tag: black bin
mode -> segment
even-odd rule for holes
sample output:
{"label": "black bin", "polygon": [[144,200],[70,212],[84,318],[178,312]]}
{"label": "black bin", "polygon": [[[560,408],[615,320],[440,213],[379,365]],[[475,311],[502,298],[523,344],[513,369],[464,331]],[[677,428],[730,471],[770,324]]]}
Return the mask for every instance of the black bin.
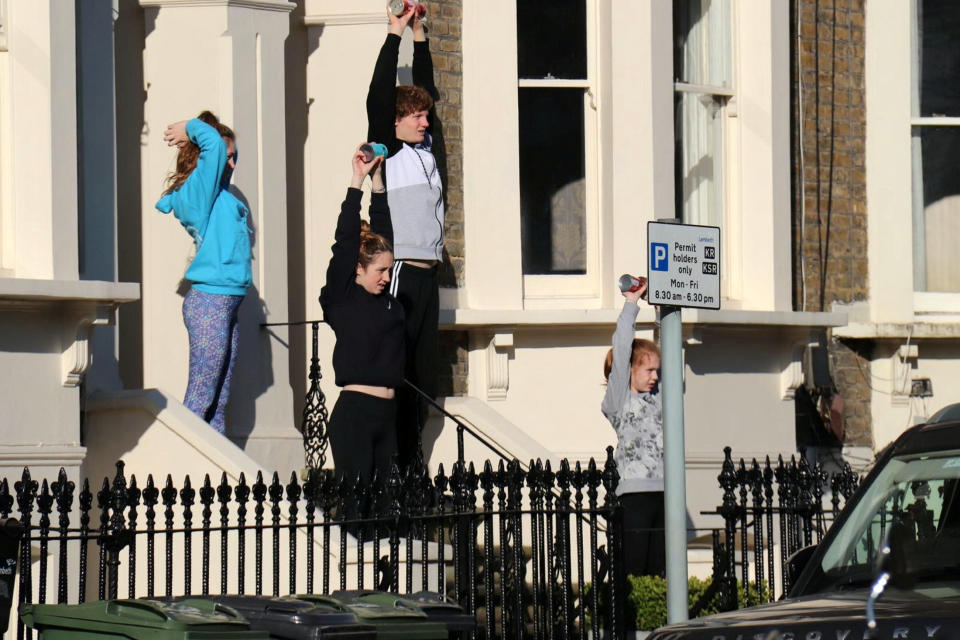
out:
{"label": "black bin", "polygon": [[411,594],[403,595],[402,600],[420,608],[428,617],[432,621],[440,622],[447,627],[450,640],[466,639],[476,629],[476,620],[474,616],[467,612],[452,599],[441,593],[426,591],[421,591]]}
{"label": "black bin", "polygon": [[12,603],[13,592],[16,579],[18,558],[23,527],[16,518],[8,518],[0,519],[0,637],[7,631]]}
{"label": "black bin", "polygon": [[198,608],[203,606],[214,607],[218,605],[229,607],[246,619],[251,629],[269,632],[271,638],[289,640],[376,640],[377,635],[375,627],[358,622],[357,616],[335,601],[323,602],[308,602],[264,596],[227,596],[185,597],[177,600],[182,604],[190,604]]}

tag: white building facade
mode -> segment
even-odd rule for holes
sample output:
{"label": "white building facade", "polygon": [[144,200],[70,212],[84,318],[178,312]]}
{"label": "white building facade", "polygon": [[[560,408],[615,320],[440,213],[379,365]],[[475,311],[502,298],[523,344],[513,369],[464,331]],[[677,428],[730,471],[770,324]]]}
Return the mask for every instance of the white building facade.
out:
{"label": "white building facade", "polygon": [[[515,0],[443,1],[431,10],[459,29],[459,68],[438,68],[459,100],[460,120],[443,124],[458,142],[447,150],[462,159],[459,198],[463,240],[456,286],[441,290],[441,328],[462,335],[467,387],[442,403],[502,449],[522,459],[599,458],[616,437],[601,414],[602,363],[621,304],[615,281],[621,273],[646,273],[646,222],[665,217],[721,227],[723,247],[721,310],[683,312],[688,516],[694,528],[719,522],[703,514],[721,500],[717,479],[724,445],[746,458],[797,452],[794,392],[804,383],[803,354],[828,336],[871,341],[872,376],[930,377],[935,391],[930,410],[948,403],[958,364],[955,293],[918,289],[912,274],[914,193],[911,127],[955,125],[953,115],[923,115],[910,110],[914,53],[910,2],[866,1],[867,195],[870,270],[868,299],[835,311],[795,311],[792,231],[791,2],[615,0],[576,0],[552,12]],[[255,229],[254,286],[242,308],[243,341],[227,434],[255,466],[287,473],[303,465],[298,425],[309,355],[307,328],[260,325],[316,319],[335,221],[349,178],[349,155],[366,134],[365,91],[387,27],[381,0],[154,0],[102,2],[0,0],[0,300],[7,344],[0,352],[5,397],[7,447],[23,453],[44,446],[45,466],[82,463],[99,472],[115,457],[150,460],[139,447],[170,450],[152,462],[192,474],[198,457],[176,454],[183,445],[201,452],[212,444],[176,405],[186,385],[187,337],[180,316],[180,285],[191,242],[175,221],[152,208],[175,157],[161,139],[166,124],[211,109],[236,130],[241,157],[233,184],[249,204]],[[922,412],[908,395],[899,399],[877,382],[871,405],[874,447],[883,446]],[[456,456],[454,430],[438,416],[424,433],[431,466]],[[332,332],[321,329],[320,359],[328,408],[337,400],[331,373]],[[99,330],[90,375],[78,330],[111,322],[116,305],[120,328]],[[656,337],[655,310],[645,307],[638,318],[637,336]],[[138,425],[130,438],[103,437],[125,423]],[[408,33],[401,51],[401,80],[412,55]],[[3,464],[13,469],[34,455],[10,453]],[[468,458],[484,459],[484,448],[467,442]],[[81,422],[99,451],[87,453]],[[210,470],[223,464],[206,456]]]}

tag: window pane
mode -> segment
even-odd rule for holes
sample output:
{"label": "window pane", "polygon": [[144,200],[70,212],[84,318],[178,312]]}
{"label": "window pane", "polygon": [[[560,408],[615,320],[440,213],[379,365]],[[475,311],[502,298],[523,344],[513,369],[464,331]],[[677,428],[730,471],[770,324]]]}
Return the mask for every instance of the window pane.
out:
{"label": "window pane", "polygon": [[523,274],[584,274],[586,269],[584,106],[584,91],[580,89],[519,89],[519,147]]}
{"label": "window pane", "polygon": [[720,226],[723,212],[722,164],[723,140],[721,103],[715,95],[677,92],[675,96],[676,115],[675,170],[675,186],[676,210],[685,223]]}
{"label": "window pane", "polygon": [[732,85],[731,78],[730,9],[729,0],[674,0],[673,11],[674,39],[674,76],[679,82],[727,87]]}
{"label": "window pane", "polygon": [[960,236],[960,183],[955,175],[960,162],[960,127],[923,126],[914,128],[913,134],[914,231],[915,289],[919,291],[942,292],[960,292],[960,253],[957,249],[957,240]]}
{"label": "window pane", "polygon": [[586,0],[518,0],[517,6],[518,77],[524,79],[558,78],[563,79],[585,79],[587,75],[586,30]]}
{"label": "window pane", "polygon": [[917,12],[916,26],[917,68],[916,80],[919,85],[919,116],[960,116],[960,30],[960,4],[955,0],[916,0]]}

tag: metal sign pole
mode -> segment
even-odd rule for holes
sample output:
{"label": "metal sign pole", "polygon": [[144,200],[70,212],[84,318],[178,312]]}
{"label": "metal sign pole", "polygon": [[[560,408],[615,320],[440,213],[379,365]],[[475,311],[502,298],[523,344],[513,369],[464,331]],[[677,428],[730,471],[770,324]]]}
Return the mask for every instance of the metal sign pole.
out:
{"label": "metal sign pole", "polygon": [[684,225],[674,218],[648,222],[648,301],[661,305],[661,378],[664,448],[664,495],[668,623],[685,622],[688,616],[686,509],[682,334],[681,307],[720,309],[720,227],[699,225]]}
{"label": "metal sign pole", "polygon": [[685,456],[683,391],[682,326],[681,307],[663,306],[661,310],[661,351],[663,428],[664,446],[664,499],[665,519],[667,614],[668,623],[682,622],[688,620],[688,597],[686,519]]}

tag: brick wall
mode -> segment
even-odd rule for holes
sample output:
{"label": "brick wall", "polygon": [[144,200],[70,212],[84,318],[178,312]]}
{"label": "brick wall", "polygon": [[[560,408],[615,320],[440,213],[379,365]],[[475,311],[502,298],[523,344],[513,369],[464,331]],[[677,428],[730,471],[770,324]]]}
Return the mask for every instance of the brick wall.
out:
{"label": "brick wall", "polygon": [[[794,303],[796,309],[812,311],[830,310],[832,304],[861,301],[867,299],[867,243],[864,88],[864,0],[792,0],[791,5],[793,64],[792,72],[793,172]],[[847,441],[852,444],[871,444],[870,392],[866,371],[870,344],[831,342],[829,350],[834,381],[846,401]]]}
{"label": "brick wall", "polygon": [[464,240],[463,235],[463,193],[462,170],[463,164],[462,125],[462,67],[461,34],[462,0],[436,0],[431,3],[427,26],[436,84],[440,94],[436,107],[439,131],[435,133],[439,148],[435,150],[444,180],[446,203],[445,246],[446,254],[441,274],[442,286],[463,287]]}
{"label": "brick wall", "polygon": [[[439,131],[435,132],[439,148],[435,149],[439,167],[444,179],[446,207],[445,216],[445,258],[440,270],[441,287],[462,288],[464,280],[463,185],[462,175],[463,161],[462,112],[462,55],[461,44],[462,0],[433,0],[429,5],[427,26],[436,82],[440,95],[436,108]],[[441,363],[439,386],[441,396],[464,395],[467,391],[467,332],[442,332],[440,341]]]}

